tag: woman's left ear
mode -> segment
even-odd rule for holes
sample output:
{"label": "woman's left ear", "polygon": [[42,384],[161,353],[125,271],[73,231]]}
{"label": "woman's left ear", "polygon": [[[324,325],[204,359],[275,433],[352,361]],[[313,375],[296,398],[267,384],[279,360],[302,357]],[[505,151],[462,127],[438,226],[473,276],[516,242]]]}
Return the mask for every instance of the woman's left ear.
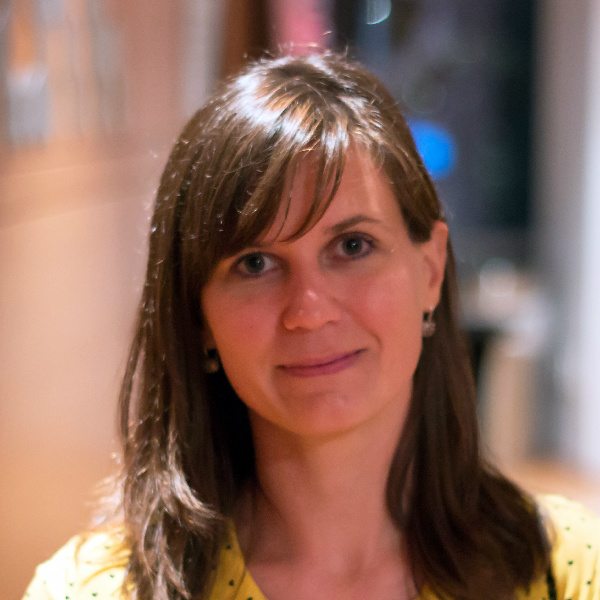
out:
{"label": "woman's left ear", "polygon": [[424,313],[433,309],[438,303],[440,298],[441,288],[444,278],[447,253],[448,229],[447,224],[441,221],[436,221],[432,228],[430,239],[423,243],[421,247],[425,263],[425,306],[423,307]]}

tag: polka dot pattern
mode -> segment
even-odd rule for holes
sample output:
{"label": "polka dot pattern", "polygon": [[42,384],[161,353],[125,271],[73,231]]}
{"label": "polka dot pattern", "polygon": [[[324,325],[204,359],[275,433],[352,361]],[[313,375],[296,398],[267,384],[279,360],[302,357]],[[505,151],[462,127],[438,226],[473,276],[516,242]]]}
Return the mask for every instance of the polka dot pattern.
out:
{"label": "polka dot pattern", "polygon": [[548,579],[545,593],[536,596],[533,592],[524,597],[533,599],[552,600],[600,600],[600,582],[597,576],[597,571],[600,559],[600,519],[578,504],[557,496],[539,497],[540,506],[546,517],[546,524],[552,544],[552,580]]}
{"label": "polka dot pattern", "polygon": [[120,600],[126,557],[121,550],[120,538],[114,533],[110,534],[105,532],[86,536],[79,536],[72,539],[49,560],[38,567],[34,577],[23,598],[34,600]]}
{"label": "polka dot pattern", "polygon": [[[517,594],[517,600],[600,600],[600,582],[597,573],[600,568],[600,520],[579,505],[555,496],[539,497],[540,506],[545,516],[553,547],[551,571],[534,583],[527,592],[523,591]],[[116,533],[98,533],[85,537],[75,537],[47,562],[39,566],[31,583],[24,595],[24,599],[37,600],[127,600],[121,593],[125,569],[126,556],[121,549],[120,538]],[[247,570],[233,528],[229,540],[222,548],[213,589],[208,600],[266,600]],[[433,600],[433,596],[424,591],[419,600]]]}

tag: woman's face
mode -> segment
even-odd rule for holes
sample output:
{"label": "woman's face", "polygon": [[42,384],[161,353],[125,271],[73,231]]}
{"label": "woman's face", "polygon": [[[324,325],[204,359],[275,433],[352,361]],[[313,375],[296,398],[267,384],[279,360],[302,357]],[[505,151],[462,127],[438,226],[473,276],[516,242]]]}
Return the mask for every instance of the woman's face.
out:
{"label": "woman's face", "polygon": [[301,238],[284,242],[303,220],[311,204],[315,180],[308,160],[301,165],[291,185],[291,203],[287,218],[282,213],[261,241],[236,255],[220,262],[202,292],[202,306],[207,326],[207,345],[216,347],[228,379],[250,411],[251,419],[303,436],[337,434],[378,418],[383,422],[402,419],[410,399],[413,377],[421,349],[421,326],[423,314],[437,304],[445,266],[447,227],[439,221],[434,225],[430,242],[412,244],[385,173],[376,169],[367,153],[357,150],[350,153],[339,189],[321,220]]}

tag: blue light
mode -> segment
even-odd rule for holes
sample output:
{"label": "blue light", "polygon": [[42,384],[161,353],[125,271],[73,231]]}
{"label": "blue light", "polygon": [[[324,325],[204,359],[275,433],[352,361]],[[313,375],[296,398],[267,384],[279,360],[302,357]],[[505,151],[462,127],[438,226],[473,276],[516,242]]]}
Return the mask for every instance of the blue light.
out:
{"label": "blue light", "polygon": [[392,8],[391,0],[369,0],[366,8],[367,12],[366,21],[367,25],[374,25],[382,22],[390,16]]}
{"label": "blue light", "polygon": [[450,132],[440,125],[429,121],[421,120],[409,120],[408,124],[415,141],[418,150],[432,179],[439,180],[448,176],[454,169],[456,162],[456,144],[454,138]]}

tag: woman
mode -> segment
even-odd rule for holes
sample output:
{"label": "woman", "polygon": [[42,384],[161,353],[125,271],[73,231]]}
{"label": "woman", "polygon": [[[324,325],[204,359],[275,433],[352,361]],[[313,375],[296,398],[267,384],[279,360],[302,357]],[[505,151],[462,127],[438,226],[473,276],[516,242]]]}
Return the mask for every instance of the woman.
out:
{"label": "woman", "polygon": [[151,230],[148,267],[136,333],[121,394],[121,423],[124,445],[119,511],[100,531],[75,539],[40,569],[28,591],[29,597],[103,598],[120,589],[126,598],[296,599],[343,598],[600,598],[596,571],[600,526],[579,507],[559,499],[532,499],[483,461],[479,451],[473,385],[466,352],[457,329],[454,263],[441,207],[404,120],[391,96],[370,73],[339,56],[327,55],[260,60],[226,83],[190,121],[172,151],[159,187]]}

